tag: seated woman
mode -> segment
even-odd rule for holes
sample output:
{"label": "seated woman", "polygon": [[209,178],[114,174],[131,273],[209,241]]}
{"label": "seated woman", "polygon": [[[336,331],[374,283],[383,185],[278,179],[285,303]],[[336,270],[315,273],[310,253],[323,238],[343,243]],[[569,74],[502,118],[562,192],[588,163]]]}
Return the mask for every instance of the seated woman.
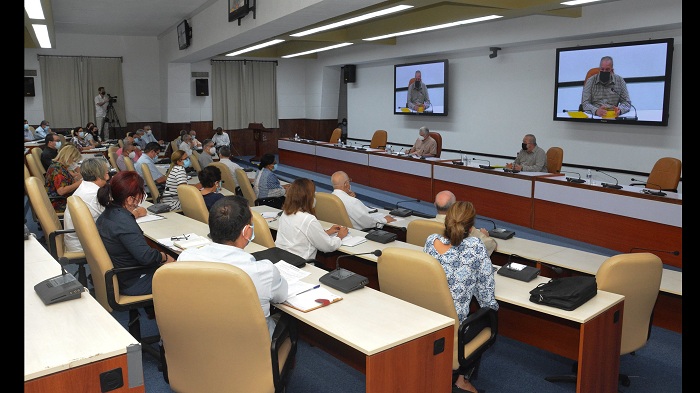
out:
{"label": "seated woman", "polygon": [[200,192],[202,193],[207,208],[209,211],[216,201],[217,201],[225,196],[221,192],[221,172],[219,168],[215,166],[210,165],[205,167],[199,172],[198,176],[201,186]]}
{"label": "seated woman", "polygon": [[94,144],[89,141],[86,137],[85,139],[85,134],[84,130],[82,126],[77,126],[72,132],[73,136],[71,140],[71,143],[76,146],[80,150],[87,150],[93,148]]}
{"label": "seated woman", "polygon": [[145,209],[139,206],[145,198],[144,181],[136,171],[121,171],[116,173],[98,194],[98,201],[105,209],[96,220],[97,229],[115,268],[119,268],[139,266],[152,266],[153,270],[144,274],[143,270],[118,273],[119,292],[126,295],[143,295],[152,293],[152,280],[155,270],[164,263],[173,262],[173,258],[165,253],[150,247],[140,227],[135,219],[135,215],[141,215],[138,211]]}
{"label": "seated woman", "polygon": [[[481,307],[487,306],[497,311],[499,306],[495,298],[495,281],[492,264],[483,242],[478,238],[469,236],[469,231],[474,224],[476,212],[471,202],[457,201],[448,210],[445,219],[445,227],[444,234],[431,234],[426,240],[424,251],[438,260],[445,271],[460,323],[467,318],[472,297],[476,298]],[[477,392],[476,388],[461,374],[453,387],[453,392]]]}
{"label": "seated woman", "polygon": [[70,144],[68,144],[60,149],[56,157],[47,169],[45,176],[45,187],[49,197],[56,212],[64,212],[66,208],[67,197],[71,195],[79,186],[82,182],[82,178],[78,162],[83,158],[78,148]]}
{"label": "seated woman", "polygon": [[267,153],[263,155],[258,166],[260,169],[254,184],[254,189],[257,198],[281,197],[285,195],[289,185],[282,186],[278,178],[273,172],[276,168],[275,155]]}
{"label": "seated woman", "polygon": [[169,205],[171,211],[176,210],[180,210],[181,206],[177,191],[177,187],[181,184],[187,184],[186,167],[190,166],[190,159],[188,154],[182,150],[177,150],[171,154],[171,163],[167,173],[165,188],[161,202]]}
{"label": "seated woman", "polygon": [[337,225],[333,225],[325,231],[315,215],[315,185],[309,178],[298,178],[289,187],[284,204],[282,208],[283,212],[279,219],[279,225],[275,242],[276,246],[300,256],[305,259],[314,259],[318,251],[329,252],[337,250],[341,245],[343,238],[348,235],[348,228]]}

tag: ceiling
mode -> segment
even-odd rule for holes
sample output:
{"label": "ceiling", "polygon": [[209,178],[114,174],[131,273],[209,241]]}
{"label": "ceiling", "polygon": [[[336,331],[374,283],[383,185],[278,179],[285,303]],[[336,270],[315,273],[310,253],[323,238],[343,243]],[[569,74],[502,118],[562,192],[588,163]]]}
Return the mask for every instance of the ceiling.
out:
{"label": "ceiling", "polygon": [[[363,22],[298,38],[290,37],[290,33],[299,32],[304,28],[293,30],[277,36],[265,36],[259,43],[275,38],[285,39],[283,43],[247,53],[245,57],[279,58],[286,55],[346,42],[363,45],[394,45],[395,37],[371,42],[361,40],[364,38],[495,14],[504,18],[482,23],[496,23],[501,20],[539,14],[553,17],[574,18],[581,16],[583,6],[568,7],[560,4],[561,0],[465,0],[449,1],[427,0],[392,0],[388,1],[369,1],[375,5],[339,16],[331,10],[326,12],[324,22],[307,26],[314,27],[397,5],[413,5],[408,10]],[[158,36],[171,30],[184,19],[192,17],[219,0],[56,0],[41,0],[45,7],[50,33],[95,34],[133,36]],[[38,48],[32,33],[28,31],[29,22],[25,13],[25,48]],[[220,55],[243,48],[231,47]],[[303,57],[310,58],[317,56],[313,54]],[[332,5],[334,1],[321,1]]]}

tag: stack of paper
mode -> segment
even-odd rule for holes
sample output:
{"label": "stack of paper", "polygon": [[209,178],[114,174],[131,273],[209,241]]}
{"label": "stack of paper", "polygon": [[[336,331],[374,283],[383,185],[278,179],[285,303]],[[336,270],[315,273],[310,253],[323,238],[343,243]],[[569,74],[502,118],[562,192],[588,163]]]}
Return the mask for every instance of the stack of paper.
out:
{"label": "stack of paper", "polygon": [[186,235],[182,235],[182,239],[174,240],[172,244],[176,247],[184,250],[185,249],[192,247],[200,246],[206,244],[211,243],[211,240],[206,237],[200,236],[193,233]]}
{"label": "stack of paper", "polygon": [[358,236],[353,236],[348,234],[348,235],[343,238],[342,241],[342,245],[350,247],[366,242],[367,240],[366,238]]}
{"label": "stack of paper", "polygon": [[289,298],[283,303],[300,311],[307,312],[330,304],[342,300],[342,297],[334,294],[325,288],[321,287],[318,287]]}

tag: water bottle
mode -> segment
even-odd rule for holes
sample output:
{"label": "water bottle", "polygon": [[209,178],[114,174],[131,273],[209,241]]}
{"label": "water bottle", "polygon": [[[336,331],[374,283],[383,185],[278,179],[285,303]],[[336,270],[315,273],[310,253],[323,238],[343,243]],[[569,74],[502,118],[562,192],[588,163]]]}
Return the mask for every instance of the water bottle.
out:
{"label": "water bottle", "polygon": [[463,165],[467,166],[468,164],[468,160],[467,155],[463,153],[461,156],[461,160]]}
{"label": "water bottle", "polygon": [[298,141],[299,139],[298,133],[295,133],[294,140]]}
{"label": "water bottle", "polygon": [[592,173],[590,169],[588,169],[587,172],[586,176],[588,185],[589,184],[592,184]]}

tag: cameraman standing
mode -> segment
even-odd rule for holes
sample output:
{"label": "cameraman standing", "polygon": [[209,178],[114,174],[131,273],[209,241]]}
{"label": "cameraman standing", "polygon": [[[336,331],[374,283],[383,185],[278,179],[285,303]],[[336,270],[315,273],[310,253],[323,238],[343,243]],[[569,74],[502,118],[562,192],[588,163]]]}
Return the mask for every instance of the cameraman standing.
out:
{"label": "cameraman standing", "polygon": [[109,101],[109,97],[105,93],[105,87],[98,87],[98,95],[94,97],[95,109],[96,123],[100,136],[104,140],[108,140],[108,132],[105,128],[105,119],[108,105]]}

